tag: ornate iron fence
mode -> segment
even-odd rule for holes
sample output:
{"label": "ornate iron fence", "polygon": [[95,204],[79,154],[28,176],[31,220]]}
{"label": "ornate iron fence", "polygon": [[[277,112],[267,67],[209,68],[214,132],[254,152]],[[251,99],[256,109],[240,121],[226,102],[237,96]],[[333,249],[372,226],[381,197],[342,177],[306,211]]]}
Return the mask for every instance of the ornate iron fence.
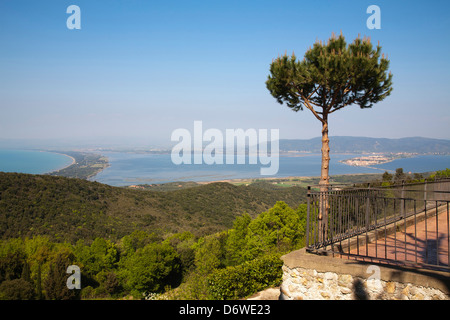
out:
{"label": "ornate iron fence", "polygon": [[378,260],[382,262],[400,264],[411,264],[416,266],[437,268],[450,271],[450,236],[450,225],[449,220],[450,210],[450,178],[441,180],[388,186],[354,186],[332,185],[325,191],[312,187],[308,187],[308,198],[306,248],[309,252],[325,253],[362,259]]}

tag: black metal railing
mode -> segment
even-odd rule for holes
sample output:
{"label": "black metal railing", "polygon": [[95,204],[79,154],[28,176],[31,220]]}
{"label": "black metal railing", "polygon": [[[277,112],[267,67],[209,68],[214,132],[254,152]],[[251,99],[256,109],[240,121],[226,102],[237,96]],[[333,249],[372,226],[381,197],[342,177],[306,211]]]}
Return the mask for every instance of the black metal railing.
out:
{"label": "black metal railing", "polygon": [[367,186],[331,185],[324,192],[319,188],[308,187],[308,202],[306,244],[307,250],[311,252],[328,252],[334,255],[345,256],[362,259],[378,260],[382,262],[437,268],[450,271],[450,236],[449,210],[450,204],[450,179],[443,179],[434,181],[384,186],[365,185]]}

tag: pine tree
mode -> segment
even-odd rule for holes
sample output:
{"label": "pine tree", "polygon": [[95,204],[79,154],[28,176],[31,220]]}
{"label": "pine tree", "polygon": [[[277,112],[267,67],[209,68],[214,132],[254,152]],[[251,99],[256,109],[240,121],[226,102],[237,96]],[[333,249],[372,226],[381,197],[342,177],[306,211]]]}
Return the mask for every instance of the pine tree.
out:
{"label": "pine tree", "polygon": [[41,263],[39,262],[38,266],[36,284],[36,298],[37,300],[41,300],[43,299],[42,286],[42,282],[41,267]]}
{"label": "pine tree", "polygon": [[[280,104],[284,103],[295,112],[307,107],[322,124],[322,159],[320,185],[323,192],[328,189],[330,152],[328,132],[328,119],[331,114],[350,105],[358,105],[361,109],[370,108],[390,95],[392,88],[392,74],[387,72],[390,61],[381,54],[381,46],[379,45],[374,49],[369,38],[357,38],[348,46],[343,35],[337,37],[333,34],[327,43],[317,41],[305,54],[303,60],[297,60],[295,54],[281,56],[271,62],[270,73],[266,85],[271,94]],[[328,203],[325,197],[321,202],[319,215],[321,233],[325,238]]]}
{"label": "pine tree", "polygon": [[32,284],[33,283],[31,279],[30,272],[30,268],[28,263],[25,259],[23,267],[22,272],[21,278],[26,281]]}
{"label": "pine tree", "polygon": [[233,265],[239,264],[245,261],[246,252],[245,254],[247,241],[248,227],[252,219],[248,213],[244,213],[243,215],[236,218],[233,224],[233,227],[228,233],[227,241],[226,246],[227,256],[230,264]]}
{"label": "pine tree", "polygon": [[67,268],[70,264],[70,262],[67,258],[63,257],[63,254],[58,254],[55,259],[55,263],[50,265],[50,269],[46,280],[44,283],[46,295],[47,300],[67,300],[76,298],[76,294],[75,290],[69,290],[67,287],[67,281],[68,275],[66,272]]}

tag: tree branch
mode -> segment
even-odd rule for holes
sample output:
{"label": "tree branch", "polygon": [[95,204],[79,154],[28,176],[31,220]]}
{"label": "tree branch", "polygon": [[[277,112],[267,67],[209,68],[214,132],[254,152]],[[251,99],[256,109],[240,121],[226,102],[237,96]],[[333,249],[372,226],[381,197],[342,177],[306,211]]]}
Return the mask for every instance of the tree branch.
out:
{"label": "tree branch", "polygon": [[332,107],[335,103],[335,101],[340,90],[340,87],[339,90],[335,90],[335,91],[332,98],[331,103],[327,106],[326,110],[327,114],[328,112],[329,114]]}
{"label": "tree branch", "polygon": [[332,110],[333,111],[329,111],[330,114],[345,107],[346,106],[350,105],[354,103],[358,100],[360,99],[364,99],[370,94],[374,91],[372,90],[368,91],[366,94],[365,93],[363,97],[359,98],[352,99],[350,102],[348,102],[345,104]]}
{"label": "tree branch", "polygon": [[316,90],[320,87],[319,84],[316,88],[316,85],[314,91],[307,97],[308,101],[312,96],[314,94],[318,91]]}
{"label": "tree branch", "polygon": [[302,95],[301,95],[305,105],[314,115],[317,119],[323,123],[325,123],[325,121],[321,118],[317,112],[311,105],[308,99],[307,99]]}
{"label": "tree branch", "polygon": [[[319,84],[316,88],[316,85],[314,91],[307,97],[305,97],[303,93],[303,89],[298,86],[299,85],[292,84],[293,87],[297,89],[298,93],[298,94],[296,93],[297,96],[302,98],[303,100],[308,102],[312,108],[311,104],[317,107],[322,107],[322,105],[321,105],[310,100],[310,99],[314,93],[316,93],[320,86]],[[314,112],[316,112],[315,110]]]}
{"label": "tree branch", "polygon": [[352,99],[352,102],[350,103],[345,104],[330,111],[329,110],[329,114],[330,114],[345,107],[346,106],[351,105],[349,104],[353,104],[354,101]]}

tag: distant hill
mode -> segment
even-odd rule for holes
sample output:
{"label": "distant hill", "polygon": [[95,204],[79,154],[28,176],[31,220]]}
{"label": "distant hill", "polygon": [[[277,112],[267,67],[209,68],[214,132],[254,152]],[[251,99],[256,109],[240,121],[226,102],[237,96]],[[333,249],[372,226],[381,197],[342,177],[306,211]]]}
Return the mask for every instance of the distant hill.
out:
{"label": "distant hill", "polygon": [[[355,137],[341,136],[330,137],[330,144],[331,152],[336,153],[365,153],[369,152],[388,153],[411,153],[428,154],[433,153],[446,154],[450,154],[450,140],[436,139],[417,137],[395,139],[381,138]],[[294,139],[280,139],[279,145],[281,151],[299,151],[321,153],[321,137],[306,140]]]}
{"label": "distant hill", "polygon": [[197,235],[209,234],[231,228],[235,217],[247,211],[253,217],[275,205],[276,201],[284,201],[292,207],[296,207],[306,200],[306,189],[300,187],[280,188],[272,190],[255,186],[235,186],[228,183],[213,183],[180,190],[163,192],[114,187],[86,180],[45,175],[36,175],[0,172],[0,239],[23,236],[47,235],[56,240],[73,242],[79,239],[91,240],[100,237],[117,240],[137,229],[156,233],[160,235],[185,231],[190,231]]}

